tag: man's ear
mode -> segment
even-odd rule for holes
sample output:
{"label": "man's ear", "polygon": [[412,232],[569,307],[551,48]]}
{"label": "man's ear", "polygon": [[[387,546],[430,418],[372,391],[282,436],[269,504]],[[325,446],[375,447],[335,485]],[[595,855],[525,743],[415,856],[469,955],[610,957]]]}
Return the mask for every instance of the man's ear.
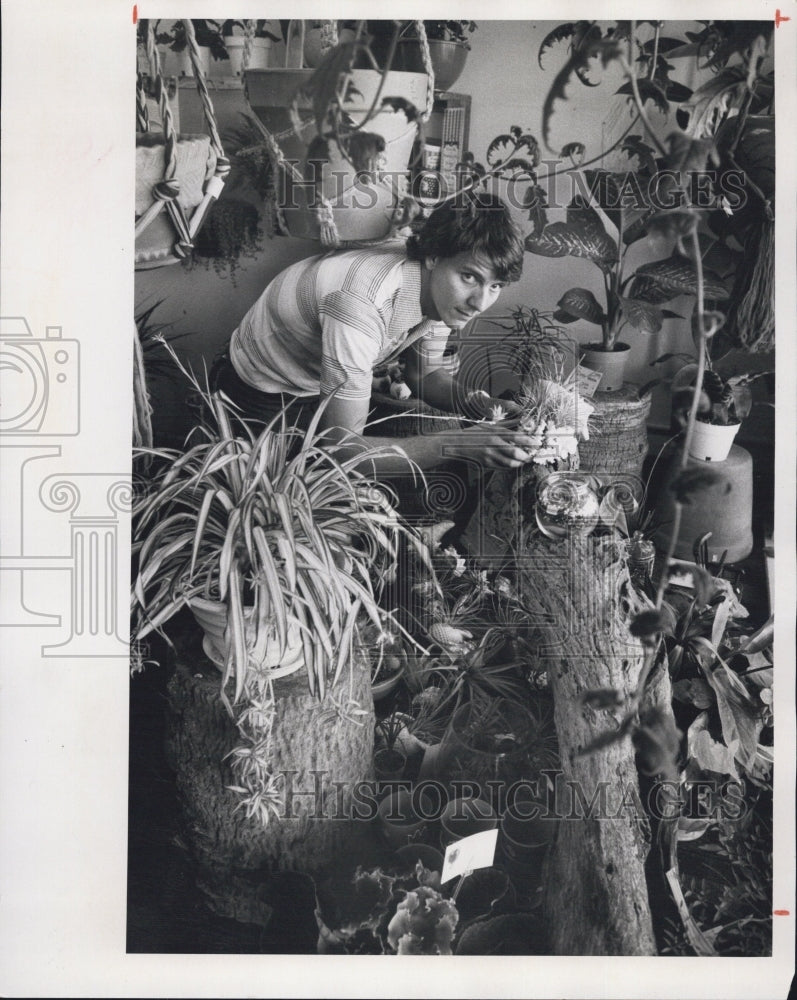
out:
{"label": "man's ear", "polygon": [[436,256],[427,256],[424,260],[425,267],[428,271],[432,271],[437,263],[438,257]]}

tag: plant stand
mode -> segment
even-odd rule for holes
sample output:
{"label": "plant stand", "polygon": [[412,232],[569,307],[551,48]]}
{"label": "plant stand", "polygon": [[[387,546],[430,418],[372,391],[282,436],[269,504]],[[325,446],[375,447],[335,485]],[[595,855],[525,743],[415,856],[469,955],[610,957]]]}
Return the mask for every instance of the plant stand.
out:
{"label": "plant stand", "polygon": [[647,422],[651,406],[651,397],[649,393],[640,399],[637,385],[625,382],[620,390],[608,393],[596,392],[591,401],[596,409],[589,422],[589,440],[579,442],[580,470],[597,475],[609,485],[620,480],[635,479],[634,494],[640,500],[642,489],[641,475],[643,462],[648,451]]}
{"label": "plant stand", "polygon": [[[265,829],[257,819],[246,819],[239,795],[226,787],[233,783],[228,754],[238,742],[238,732],[219,698],[220,672],[202,653],[200,628],[187,626],[178,648],[176,668],[168,686],[167,754],[174,770],[182,814],[182,835],[197,866],[197,880],[213,910],[224,916],[255,923],[267,921],[271,908],[263,905],[264,887],[271,873],[288,870],[317,874],[334,865],[337,858],[373,836],[367,823],[350,819],[353,786],[372,777],[374,713],[370,690],[369,659],[355,646],[354,662],[321,703],[310,696],[304,671],[275,681],[274,771],[287,773],[289,794],[279,817],[272,817]],[[343,716],[333,702],[362,710],[364,714]]]}
{"label": "plant stand", "polygon": [[[586,755],[580,752],[598,736],[616,728],[621,714],[585,706],[580,698],[587,689],[615,688],[623,698],[635,686],[642,662],[642,648],[625,630],[619,608],[619,577],[609,547],[599,539],[580,539],[573,535],[554,543],[536,535],[522,551],[521,591],[525,603],[547,623],[540,628],[548,648],[540,650],[547,667],[563,774],[557,784],[557,813],[569,817],[561,822],[545,877],[545,911],[554,955],[655,955],[656,951],[644,867],[648,846],[648,824],[641,806],[634,749],[628,737]],[[665,707],[667,693],[661,689],[661,670],[652,693],[658,707]],[[574,796],[573,787],[580,789],[583,805]]]}

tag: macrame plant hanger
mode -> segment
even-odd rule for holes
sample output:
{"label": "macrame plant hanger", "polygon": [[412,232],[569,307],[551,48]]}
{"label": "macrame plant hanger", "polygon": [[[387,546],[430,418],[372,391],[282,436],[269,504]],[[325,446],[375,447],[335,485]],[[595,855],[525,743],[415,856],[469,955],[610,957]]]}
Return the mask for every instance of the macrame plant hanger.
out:
{"label": "macrame plant hanger", "polygon": [[[392,231],[375,240],[344,240],[339,233],[336,222],[334,204],[319,192],[315,209],[315,214],[321,245],[331,249],[337,249],[379,244],[393,237]],[[426,105],[419,115],[420,123],[425,124],[430,118],[434,102],[434,75],[426,32],[423,21],[415,21],[414,25],[418,36],[424,70],[427,77]],[[281,171],[295,184],[304,185],[304,178],[292,163],[287,160],[277,140],[255,114],[270,156],[275,173]],[[322,22],[322,28],[326,28],[327,51],[337,43],[336,22]],[[285,48],[285,69],[290,68],[291,52],[290,38],[293,22],[290,23]],[[305,24],[301,21],[299,50],[302,65],[305,35]],[[278,204],[277,217],[281,232],[288,232]],[[247,41],[243,52],[243,72],[248,62]],[[246,32],[250,30],[247,25]]]}
{"label": "macrame plant hanger", "polygon": [[[173,263],[187,257],[193,249],[193,240],[203,223],[212,202],[220,196],[231,165],[224,153],[217,126],[215,114],[202,68],[192,22],[186,18],[183,22],[188,52],[207,127],[213,166],[208,162],[210,176],[205,179],[201,199],[194,205],[181,195],[182,184],[179,172],[178,149],[182,137],[176,134],[167,91],[163,76],[152,23],[148,22],[145,38],[146,54],[161,118],[163,137],[163,176],[151,185],[151,204],[136,218],[135,233],[137,244],[140,238],[165,211],[170,222],[168,246],[136,248],[136,267],[150,267]],[[149,122],[142,79],[139,73],[137,92],[137,126],[140,133],[149,133]]]}

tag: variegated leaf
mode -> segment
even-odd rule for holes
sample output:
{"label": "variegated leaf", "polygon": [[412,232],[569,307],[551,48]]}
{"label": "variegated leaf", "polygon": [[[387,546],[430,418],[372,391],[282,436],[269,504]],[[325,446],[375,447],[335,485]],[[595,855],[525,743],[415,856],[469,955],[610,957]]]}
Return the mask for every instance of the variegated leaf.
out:
{"label": "variegated leaf", "polygon": [[632,327],[645,333],[656,333],[660,331],[663,321],[662,311],[655,305],[634,299],[621,297],[620,302],[622,313]]}
{"label": "variegated leaf", "polygon": [[575,256],[590,260],[607,273],[618,259],[617,246],[605,231],[599,232],[592,227],[588,230],[583,225],[571,225],[567,223],[551,223],[538,235],[531,235],[526,238],[525,246],[528,251],[547,257],[556,257]]}
{"label": "variegated leaf", "polygon": [[604,311],[592,292],[587,289],[576,287],[568,290],[557,303],[559,309],[572,317],[583,319],[596,324],[601,324],[606,318]]}

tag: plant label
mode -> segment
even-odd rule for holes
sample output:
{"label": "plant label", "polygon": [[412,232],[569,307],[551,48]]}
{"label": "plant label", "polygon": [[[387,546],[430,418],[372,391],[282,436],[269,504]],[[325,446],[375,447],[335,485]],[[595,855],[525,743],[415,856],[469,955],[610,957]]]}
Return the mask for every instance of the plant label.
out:
{"label": "plant label", "polygon": [[587,368],[581,365],[577,365],[573,370],[568,379],[566,384],[576,383],[578,394],[584,398],[591,398],[594,394],[598,387],[602,378],[602,374]]}
{"label": "plant label", "polygon": [[441,885],[453,878],[483,867],[488,867],[493,864],[498,832],[497,828],[477,833],[449,844],[446,850],[443,868],[441,875]]}

